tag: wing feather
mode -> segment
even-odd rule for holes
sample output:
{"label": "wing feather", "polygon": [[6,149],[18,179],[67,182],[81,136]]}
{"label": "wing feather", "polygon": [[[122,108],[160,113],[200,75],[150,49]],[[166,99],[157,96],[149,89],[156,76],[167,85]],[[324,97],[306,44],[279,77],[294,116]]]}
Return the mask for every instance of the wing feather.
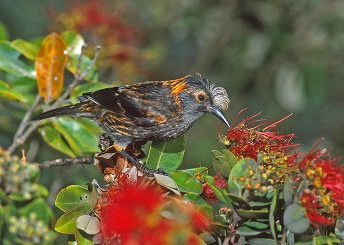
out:
{"label": "wing feather", "polygon": [[107,88],[88,93],[84,93],[79,99],[81,101],[90,100],[105,109],[123,116],[131,121],[136,125],[146,127],[148,127],[165,122],[167,114],[176,109],[174,103],[167,107],[165,101],[173,98],[168,95],[172,94],[164,87],[162,83],[156,82],[146,82],[144,83],[117,87]]}

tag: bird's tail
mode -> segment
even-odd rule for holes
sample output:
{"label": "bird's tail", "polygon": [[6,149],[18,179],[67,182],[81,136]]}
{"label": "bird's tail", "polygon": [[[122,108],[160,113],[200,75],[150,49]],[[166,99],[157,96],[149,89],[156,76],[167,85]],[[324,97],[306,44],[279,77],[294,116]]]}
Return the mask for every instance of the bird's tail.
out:
{"label": "bird's tail", "polygon": [[40,120],[57,116],[64,116],[68,115],[81,116],[82,112],[80,109],[81,105],[82,106],[82,103],[66,106],[59,108],[54,109],[44,112],[41,114],[33,118],[32,121],[36,121]]}

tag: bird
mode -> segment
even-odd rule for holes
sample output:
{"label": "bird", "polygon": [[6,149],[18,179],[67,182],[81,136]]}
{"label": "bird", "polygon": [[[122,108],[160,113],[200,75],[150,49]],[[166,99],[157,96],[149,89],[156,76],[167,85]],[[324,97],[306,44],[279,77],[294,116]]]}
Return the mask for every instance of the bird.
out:
{"label": "bird", "polygon": [[[160,140],[164,141],[172,139],[182,135],[201,117],[207,113],[213,114],[217,117],[229,127],[228,121],[223,112],[228,108],[230,100],[226,91],[223,87],[219,87],[214,84],[210,84],[209,80],[197,73],[196,76],[188,75],[178,79],[162,81],[148,81],[130,85],[126,85],[107,88],[85,93],[78,97],[79,103],[74,104],[46,111],[31,120],[35,121],[58,116],[71,116],[91,118],[96,121],[105,133],[108,134],[115,149],[131,161],[135,161],[132,156],[128,155],[125,151],[128,145],[138,142],[156,141]],[[150,172],[144,169],[147,173]]]}

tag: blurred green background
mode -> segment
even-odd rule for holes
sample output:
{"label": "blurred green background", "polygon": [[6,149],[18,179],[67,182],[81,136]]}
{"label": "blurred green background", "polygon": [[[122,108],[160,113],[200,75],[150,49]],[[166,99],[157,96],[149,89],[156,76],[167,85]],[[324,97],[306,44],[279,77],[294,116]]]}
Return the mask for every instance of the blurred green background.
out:
{"label": "blurred green background", "polygon": [[[168,80],[199,72],[213,83],[225,87],[231,100],[230,109],[225,113],[231,122],[242,108],[248,108],[237,120],[263,111],[260,117],[276,121],[293,112],[292,117],[280,124],[279,131],[286,133],[294,133],[298,137],[293,142],[303,144],[303,149],[307,150],[323,136],[327,140],[321,144],[331,148],[334,156],[343,154],[344,138],[344,1],[288,0],[275,1],[235,0],[230,1],[200,0],[185,0],[163,1],[135,0],[116,1],[0,0],[0,21],[8,28],[10,40],[18,38],[29,40],[44,36],[53,31],[60,32],[71,27],[83,14],[81,6],[94,4],[93,12],[88,12],[89,17],[105,13],[117,19],[118,23],[112,22],[107,26],[101,22],[105,30],[119,30],[113,35],[97,27],[95,18],[91,24],[83,21],[84,26],[77,26],[90,46],[102,45],[104,57],[106,46],[116,43],[117,52],[116,56],[99,60],[99,69],[103,71],[99,80],[109,83],[116,84],[134,83],[148,80]],[[222,148],[221,144],[216,141],[219,119],[208,115],[199,120],[187,133],[187,147],[184,161],[187,166],[210,166],[212,157],[210,150]],[[50,187],[52,204],[56,192],[68,184],[83,184],[100,176],[94,167],[71,166],[46,170],[42,170],[42,181]],[[9,146],[19,123],[10,118],[17,113],[18,105],[0,100],[0,123],[0,145],[5,148]],[[36,132],[30,139],[26,147],[35,145],[39,150],[35,160],[40,161],[67,157],[47,146]],[[222,133],[226,130],[222,124]]]}

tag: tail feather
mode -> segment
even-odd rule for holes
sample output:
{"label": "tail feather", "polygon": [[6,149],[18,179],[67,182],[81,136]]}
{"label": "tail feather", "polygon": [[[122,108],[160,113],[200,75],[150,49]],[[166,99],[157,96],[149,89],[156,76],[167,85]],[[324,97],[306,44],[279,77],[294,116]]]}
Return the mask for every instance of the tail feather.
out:
{"label": "tail feather", "polygon": [[71,106],[67,106],[50,110],[43,113],[33,118],[32,121],[36,121],[40,120],[57,116],[62,116],[71,115],[78,116],[81,112],[78,106],[76,105],[69,105]]}

